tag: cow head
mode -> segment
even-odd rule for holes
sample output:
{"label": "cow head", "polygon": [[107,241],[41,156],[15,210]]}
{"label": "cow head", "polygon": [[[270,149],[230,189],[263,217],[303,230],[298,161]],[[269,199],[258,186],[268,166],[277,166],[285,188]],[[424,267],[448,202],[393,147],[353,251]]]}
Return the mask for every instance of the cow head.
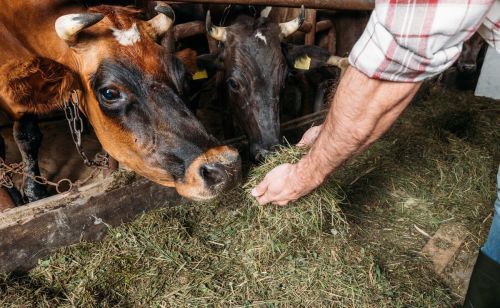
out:
{"label": "cow head", "polygon": [[68,57],[72,58],[72,67],[79,76],[82,100],[81,108],[91,123],[100,142],[109,154],[123,164],[149,179],[166,186],[174,186],[181,195],[194,200],[209,199],[232,186],[240,177],[240,158],[235,150],[218,144],[207,132],[186,106],[185,99],[187,92],[184,66],[177,58],[157,43],[173,23],[173,12],[167,4],[157,3],[156,7],[157,15],[149,21],[138,19],[139,10],[112,6],[99,6],[86,13],[65,15],[58,18],[55,25],[57,35],[69,45]]}
{"label": "cow head", "polygon": [[[300,15],[291,21],[276,24],[267,18],[271,7],[263,10],[260,17],[256,18],[244,15],[239,16],[232,25],[225,27],[214,26],[211,20],[210,12],[207,13],[206,23],[207,33],[213,38],[220,42],[221,49],[215,54],[199,57],[198,65],[206,68],[219,69],[223,75],[224,97],[227,101],[237,122],[244,131],[249,140],[251,155],[258,160],[264,157],[279,141],[280,132],[279,123],[279,98],[289,72],[294,69],[294,64],[297,57],[304,56],[312,46],[299,46],[291,48],[281,40],[297,31],[304,21],[305,11],[302,5]],[[329,54],[325,51],[327,56],[323,62],[325,65]]]}
{"label": "cow head", "polygon": [[225,97],[238,123],[242,128],[249,139],[251,155],[257,159],[262,157],[275,145],[279,143],[279,96],[287,74],[287,63],[281,48],[281,39],[297,31],[304,19],[304,12],[303,7],[301,13],[295,20],[280,24],[268,21],[267,16],[256,18],[243,15],[237,18],[231,26],[225,27],[214,26],[211,21],[210,12],[207,13],[206,25],[207,31],[211,37],[221,42],[222,48],[216,59],[217,65],[223,72],[223,79],[225,83]]}
{"label": "cow head", "polygon": [[483,46],[485,42],[479,34],[475,33],[470,39],[464,42],[461,54],[457,60],[457,67],[460,73],[469,73],[467,74],[475,73],[477,69],[477,63],[478,57]]}

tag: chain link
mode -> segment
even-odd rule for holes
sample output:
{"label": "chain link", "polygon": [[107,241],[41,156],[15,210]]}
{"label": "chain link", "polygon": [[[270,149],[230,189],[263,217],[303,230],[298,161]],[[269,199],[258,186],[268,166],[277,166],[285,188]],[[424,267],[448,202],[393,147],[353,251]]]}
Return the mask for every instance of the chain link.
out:
{"label": "chain link", "polygon": [[72,139],[78,152],[82,158],[85,165],[94,169],[87,178],[80,180],[74,182],[67,178],[63,178],[57,182],[50,181],[45,177],[28,173],[24,171],[26,166],[24,162],[8,164],[0,157],[0,186],[13,189],[14,185],[12,178],[15,174],[30,178],[35,182],[41,185],[53,186],[58,193],[71,191],[75,187],[79,187],[87,182],[97,174],[100,170],[109,168],[109,158],[108,154],[97,153],[94,159],[89,159],[82,147],[82,134],[84,127],[83,121],[80,115],[79,108],[79,101],[76,91],[71,91],[68,101],[64,101],[64,113],[69,126]]}
{"label": "chain link", "polygon": [[71,91],[68,101],[64,101],[64,108],[65,116],[69,126],[71,134],[73,140],[77,150],[83,160],[85,165],[89,167],[95,167],[107,169],[109,165],[109,158],[108,154],[103,155],[98,153],[93,160],[89,159],[82,147],[82,140],[81,138],[84,127],[83,121],[80,115],[79,108],[79,100],[76,91]]}

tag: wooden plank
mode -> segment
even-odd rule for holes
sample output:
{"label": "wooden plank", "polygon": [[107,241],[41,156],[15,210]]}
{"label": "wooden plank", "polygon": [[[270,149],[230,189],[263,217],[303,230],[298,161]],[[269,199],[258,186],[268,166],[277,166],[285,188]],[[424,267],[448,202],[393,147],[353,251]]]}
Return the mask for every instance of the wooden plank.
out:
{"label": "wooden plank", "polygon": [[144,179],[130,179],[119,174],[81,188],[78,192],[65,193],[41,200],[0,214],[0,272],[24,272],[36,266],[39,259],[46,257],[61,247],[84,241],[93,241],[100,240],[107,232],[107,224],[113,226],[130,221],[136,216],[146,211],[161,207],[171,202],[182,202],[182,198],[178,196],[174,189],[161,186]]}
{"label": "wooden plank", "polygon": [[437,274],[441,274],[450,262],[465,239],[467,232],[462,226],[451,224],[441,226],[425,245],[421,252],[425,255],[430,258],[433,263],[434,269]]}

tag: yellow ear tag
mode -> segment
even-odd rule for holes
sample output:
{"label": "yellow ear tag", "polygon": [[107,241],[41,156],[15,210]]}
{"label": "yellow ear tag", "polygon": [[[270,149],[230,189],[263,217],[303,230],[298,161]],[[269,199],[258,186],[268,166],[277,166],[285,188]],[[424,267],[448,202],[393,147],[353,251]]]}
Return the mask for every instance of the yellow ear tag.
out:
{"label": "yellow ear tag", "polygon": [[206,70],[205,69],[203,70],[198,70],[192,75],[192,79],[195,80],[205,79],[208,78],[208,75]]}
{"label": "yellow ear tag", "polygon": [[294,68],[304,70],[309,70],[311,61],[311,59],[308,55],[304,55],[306,56],[296,59],[294,64]]}

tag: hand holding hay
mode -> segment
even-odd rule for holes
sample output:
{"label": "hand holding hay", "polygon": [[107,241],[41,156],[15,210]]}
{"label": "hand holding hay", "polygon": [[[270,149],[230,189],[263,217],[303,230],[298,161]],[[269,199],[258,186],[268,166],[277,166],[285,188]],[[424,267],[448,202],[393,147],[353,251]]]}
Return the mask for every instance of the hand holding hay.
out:
{"label": "hand holding hay", "polygon": [[[307,152],[308,148],[303,146],[299,147],[288,146],[282,148],[274,154],[268,157],[264,164],[253,169],[250,175],[249,180],[244,187],[250,190],[249,193],[254,197],[261,206],[270,203],[278,205],[285,205],[292,201],[295,201],[301,197],[309,193],[321,184],[305,177],[301,174],[297,164],[303,155]],[[295,189],[298,187],[302,188],[299,190]]]}

